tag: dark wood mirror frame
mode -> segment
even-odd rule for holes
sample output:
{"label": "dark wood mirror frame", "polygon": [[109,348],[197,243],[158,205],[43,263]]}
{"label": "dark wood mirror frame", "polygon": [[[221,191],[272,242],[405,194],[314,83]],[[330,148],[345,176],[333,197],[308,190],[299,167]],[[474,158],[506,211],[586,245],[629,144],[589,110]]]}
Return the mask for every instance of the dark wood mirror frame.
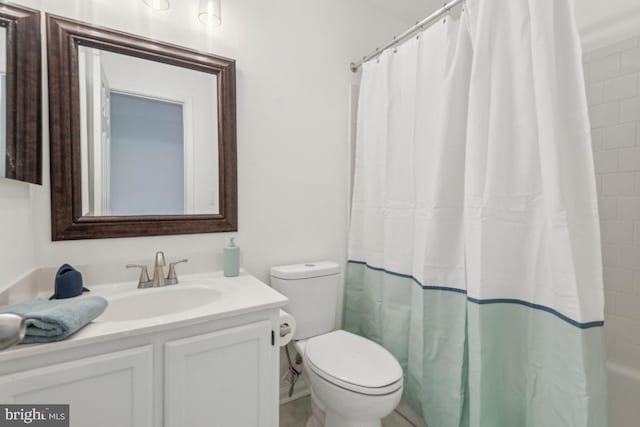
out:
{"label": "dark wood mirror frame", "polygon": [[[235,61],[197,51],[47,14],[50,120],[52,240],[92,239],[237,231],[237,194]],[[80,45],[109,51],[213,74],[217,75],[218,89],[218,131],[220,208],[219,214],[199,215],[106,216],[100,217],[81,216],[81,148],[78,49]]]}
{"label": "dark wood mirror frame", "polygon": [[40,12],[33,10],[0,2],[0,25],[6,29],[7,40],[6,53],[6,96],[6,158],[0,160],[6,163],[5,177],[34,184],[42,184],[42,132],[41,45]]}

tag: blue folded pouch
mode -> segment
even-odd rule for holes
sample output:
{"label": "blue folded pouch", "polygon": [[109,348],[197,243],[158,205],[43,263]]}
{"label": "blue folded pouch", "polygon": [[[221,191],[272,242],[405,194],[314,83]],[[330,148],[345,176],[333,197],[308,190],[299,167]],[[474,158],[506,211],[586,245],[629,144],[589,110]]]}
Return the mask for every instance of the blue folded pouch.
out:
{"label": "blue folded pouch", "polygon": [[27,327],[22,344],[51,342],[63,340],[85,326],[105,311],[107,304],[107,300],[99,296],[90,296],[71,300],[55,301],[49,301],[42,299],[36,299],[10,306],[0,307],[0,313],[12,313],[22,316],[25,320]]}
{"label": "blue folded pouch", "polygon": [[83,281],[81,273],[68,264],[64,264],[57,271],[55,279],[55,287],[54,294],[48,299],[60,299],[71,298],[80,295],[84,292],[89,292],[89,289],[83,287]]}

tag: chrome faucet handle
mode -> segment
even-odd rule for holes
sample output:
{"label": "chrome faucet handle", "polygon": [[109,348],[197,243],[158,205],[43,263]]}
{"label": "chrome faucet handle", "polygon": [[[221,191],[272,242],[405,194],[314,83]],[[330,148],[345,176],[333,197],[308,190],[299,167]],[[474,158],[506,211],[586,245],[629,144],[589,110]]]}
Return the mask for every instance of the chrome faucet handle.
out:
{"label": "chrome faucet handle", "polygon": [[178,280],[175,267],[178,264],[183,263],[187,263],[189,259],[183,259],[170,263],[169,264],[169,270],[168,275],[165,282],[167,285],[171,285],[179,283]]}
{"label": "chrome faucet handle", "polygon": [[154,270],[152,281],[152,287],[160,287],[165,285],[165,281],[163,267],[166,265],[165,254],[161,251],[156,252]]}
{"label": "chrome faucet handle", "polygon": [[132,264],[127,264],[126,267],[127,269],[134,268],[140,268],[141,270],[138,284],[138,288],[145,288],[150,286],[151,282],[150,277],[149,279],[148,269],[146,265]]}

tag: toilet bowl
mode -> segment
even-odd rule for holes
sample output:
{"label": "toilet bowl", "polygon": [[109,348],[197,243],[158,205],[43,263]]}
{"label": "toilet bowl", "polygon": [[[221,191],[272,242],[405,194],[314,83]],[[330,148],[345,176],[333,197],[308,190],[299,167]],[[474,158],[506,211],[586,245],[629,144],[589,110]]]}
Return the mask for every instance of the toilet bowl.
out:
{"label": "toilet bowl", "polygon": [[342,330],[338,330],[306,340],[297,341],[294,345],[304,361],[303,376],[312,393],[312,415],[305,427],[381,427],[381,419],[393,411],[401,399],[403,388],[402,370],[396,359],[385,349],[369,340]]}
{"label": "toilet bowl", "polygon": [[297,328],[293,343],[304,361],[303,376],[311,391],[312,414],[305,427],[380,427],[382,419],[393,411],[401,399],[403,388],[403,376],[401,367],[393,355],[381,346],[367,339],[346,331],[335,329],[335,317],[337,305],[337,292],[339,281],[339,265],[331,262],[318,262],[271,268],[271,283],[274,288],[288,297],[290,301],[287,310],[296,318]]}

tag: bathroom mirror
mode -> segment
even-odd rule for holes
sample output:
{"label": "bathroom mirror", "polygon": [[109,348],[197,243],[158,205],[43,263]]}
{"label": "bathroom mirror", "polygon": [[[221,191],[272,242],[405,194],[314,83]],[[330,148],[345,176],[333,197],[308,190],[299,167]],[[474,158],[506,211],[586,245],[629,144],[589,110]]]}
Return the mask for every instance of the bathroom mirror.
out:
{"label": "bathroom mirror", "polygon": [[232,60],[67,19],[47,15],[51,127],[52,231],[54,240],[236,231],[237,227],[235,89],[235,66]]}
{"label": "bathroom mirror", "polygon": [[0,178],[12,179],[37,184],[42,184],[41,104],[41,62],[40,15],[37,11],[0,2]]}
{"label": "bathroom mirror", "polygon": [[81,130],[82,216],[94,216],[218,214],[218,161],[217,78],[214,74],[80,45],[78,50]]}

